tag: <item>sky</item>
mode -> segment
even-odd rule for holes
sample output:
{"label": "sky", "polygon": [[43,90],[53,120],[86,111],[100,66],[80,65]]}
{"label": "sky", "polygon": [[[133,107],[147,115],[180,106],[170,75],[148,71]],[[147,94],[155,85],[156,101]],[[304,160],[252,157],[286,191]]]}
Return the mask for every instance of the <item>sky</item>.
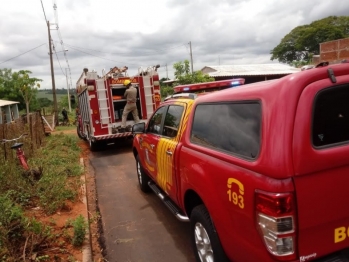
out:
{"label": "sky", "polygon": [[67,88],[74,88],[84,68],[95,70],[101,75],[103,69],[107,71],[114,66],[120,67],[129,66],[128,74],[133,77],[140,69],[159,64],[158,70],[160,77],[174,78],[173,64],[186,59],[190,60],[190,45],[192,50],[194,72],[210,65],[233,65],[278,63],[270,60],[270,51],[279,44],[283,37],[296,27],[330,16],[349,15],[349,1],[339,0],[314,0],[308,1],[298,0],[147,0],[108,1],[104,0],[0,0],[1,11],[0,22],[0,69],[9,68],[13,71],[28,70],[32,72],[31,77],[42,79],[41,89],[52,89],[48,33],[49,27],[54,48],[53,55],[53,64],[56,89]]}

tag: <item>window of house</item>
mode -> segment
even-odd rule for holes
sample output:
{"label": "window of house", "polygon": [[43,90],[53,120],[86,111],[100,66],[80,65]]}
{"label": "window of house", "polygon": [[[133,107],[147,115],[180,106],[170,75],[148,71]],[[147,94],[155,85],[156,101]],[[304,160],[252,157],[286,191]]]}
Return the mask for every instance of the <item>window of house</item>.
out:
{"label": "window of house", "polygon": [[147,132],[153,133],[156,134],[160,134],[162,133],[161,126],[162,120],[166,112],[166,106],[162,107],[160,107],[154,114],[150,120],[149,123],[147,130]]}
{"label": "window of house", "polygon": [[316,95],[313,109],[312,142],[315,147],[327,146],[336,144],[349,143],[349,86],[347,83],[346,85],[342,85],[325,89],[321,91]]}
{"label": "window of house", "polygon": [[172,137],[177,137],[178,130],[184,109],[184,107],[179,105],[170,105],[167,112],[164,123],[163,132],[162,134],[165,136],[173,138]]}
{"label": "window of house", "polygon": [[260,148],[261,118],[261,104],[257,102],[244,102],[240,103],[225,103],[201,104],[196,106],[191,134],[191,142],[206,147],[212,148],[221,151],[251,159],[255,159],[258,155]]}

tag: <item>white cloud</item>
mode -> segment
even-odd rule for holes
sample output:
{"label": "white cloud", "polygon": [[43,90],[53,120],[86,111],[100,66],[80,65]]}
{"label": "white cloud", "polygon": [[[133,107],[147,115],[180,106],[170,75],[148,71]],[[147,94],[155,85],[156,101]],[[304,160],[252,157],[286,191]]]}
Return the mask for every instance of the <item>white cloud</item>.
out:
{"label": "white cloud", "polygon": [[[122,1],[92,0],[43,0],[46,17],[52,24],[58,19],[59,30],[65,47],[70,50],[66,53],[71,71],[71,78],[73,87],[85,66],[100,73],[104,69],[126,65],[130,68],[129,73],[135,74],[139,66],[162,65],[159,71],[162,77],[166,77],[166,63],[169,77],[173,76],[172,63],[186,59],[190,59],[188,42],[192,42],[194,69],[198,70],[206,65],[227,64],[270,63],[270,50],[274,48],[286,34],[296,27],[332,15],[347,15],[349,11],[349,2],[340,0],[327,1],[317,0],[310,1],[296,0],[291,1],[281,0],[197,0],[193,1],[183,0],[150,0],[144,1],[134,0]],[[33,76],[43,79],[42,88],[51,88],[50,63],[48,53],[48,32],[41,3],[40,1],[13,0],[1,5],[2,13],[0,20],[0,68],[11,68],[15,71],[25,69],[33,72]],[[56,88],[66,87],[65,70],[68,66],[62,52],[57,54],[59,62],[54,55],[54,67]],[[63,50],[57,30],[51,30],[52,37],[57,51]],[[57,3],[56,16],[53,7],[53,2]],[[34,48],[37,48],[23,55],[20,55]],[[57,25],[50,25],[54,29]]]}

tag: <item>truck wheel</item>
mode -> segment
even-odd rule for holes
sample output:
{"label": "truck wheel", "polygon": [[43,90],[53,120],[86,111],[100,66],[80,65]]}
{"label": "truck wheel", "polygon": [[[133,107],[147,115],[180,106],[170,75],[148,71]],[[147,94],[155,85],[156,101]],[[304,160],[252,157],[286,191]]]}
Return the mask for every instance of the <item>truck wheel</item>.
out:
{"label": "truck wheel", "polygon": [[145,173],[141,164],[139,160],[139,155],[137,155],[136,160],[136,166],[138,179],[139,185],[141,190],[146,193],[150,192],[150,187],[149,189],[148,183],[150,180],[149,176],[146,174]]}
{"label": "truck wheel", "polygon": [[227,262],[229,261],[225,254],[220,242],[218,235],[215,229],[211,219],[208,211],[204,205],[199,205],[193,209],[190,218],[190,228],[192,245],[195,253],[196,259],[199,262],[208,262],[206,261],[215,262]]}
{"label": "truck wheel", "polygon": [[89,146],[91,151],[97,151],[98,149],[98,142],[93,142],[90,138],[89,142]]}

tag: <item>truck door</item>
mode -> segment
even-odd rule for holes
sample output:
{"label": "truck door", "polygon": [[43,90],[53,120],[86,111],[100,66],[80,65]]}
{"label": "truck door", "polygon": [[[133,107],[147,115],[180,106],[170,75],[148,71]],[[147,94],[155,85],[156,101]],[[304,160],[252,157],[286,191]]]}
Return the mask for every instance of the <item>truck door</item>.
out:
{"label": "truck door", "polygon": [[147,171],[152,178],[156,179],[157,173],[157,150],[159,141],[161,137],[162,128],[161,124],[164,122],[165,114],[168,106],[164,106],[159,108],[153,115],[149,121],[146,132],[142,137],[142,139],[140,142],[142,150],[141,149],[141,154],[145,154],[140,158],[145,160],[143,166]]}
{"label": "truck door", "polygon": [[349,191],[348,187],[349,183],[349,75],[336,76],[337,83],[332,83],[329,78],[309,84],[303,91],[298,104],[295,120],[293,143],[293,154],[295,175],[294,180],[297,203],[298,231],[298,250],[300,261],[306,261],[301,257],[314,259],[349,247]]}
{"label": "truck door", "polygon": [[180,137],[180,133],[182,121],[182,116],[184,111],[185,105],[177,102],[176,104],[169,105],[165,117],[162,129],[162,135],[157,147],[157,183],[172,199],[176,199],[177,191],[178,186],[175,172],[176,152],[176,148],[179,142]]}

